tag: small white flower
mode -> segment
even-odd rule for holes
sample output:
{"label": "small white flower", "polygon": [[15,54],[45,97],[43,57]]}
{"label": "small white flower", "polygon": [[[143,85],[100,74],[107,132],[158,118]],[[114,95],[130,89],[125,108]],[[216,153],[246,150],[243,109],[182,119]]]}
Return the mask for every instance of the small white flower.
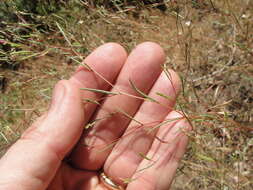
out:
{"label": "small white flower", "polygon": [[78,24],[83,24],[85,22],[83,20],[79,20]]}
{"label": "small white flower", "polygon": [[191,21],[187,21],[186,20],[185,25],[190,26],[191,25]]}
{"label": "small white flower", "polygon": [[250,18],[248,17],[251,15],[244,14],[240,17],[244,19]]}

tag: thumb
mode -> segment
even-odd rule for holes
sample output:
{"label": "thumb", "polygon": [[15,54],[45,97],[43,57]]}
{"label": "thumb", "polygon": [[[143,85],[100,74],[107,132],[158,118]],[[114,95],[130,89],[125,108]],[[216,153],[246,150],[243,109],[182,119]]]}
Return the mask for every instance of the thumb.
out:
{"label": "thumb", "polygon": [[46,115],[45,115],[24,133],[20,139],[10,148],[0,161],[0,190],[12,189],[33,190],[44,190],[48,185],[54,176],[64,156],[71,150],[78,140],[82,132],[84,119],[83,116],[84,114],[82,106],[82,101],[79,89],[69,81],[61,81],[55,86],[50,109]]}

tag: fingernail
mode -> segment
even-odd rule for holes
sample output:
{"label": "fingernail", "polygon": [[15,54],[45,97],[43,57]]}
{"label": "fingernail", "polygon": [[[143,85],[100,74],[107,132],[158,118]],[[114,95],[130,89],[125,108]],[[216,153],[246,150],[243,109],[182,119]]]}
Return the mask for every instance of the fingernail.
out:
{"label": "fingernail", "polygon": [[65,95],[65,90],[66,92],[64,84],[61,82],[59,82],[59,84],[58,82],[54,88],[51,102],[49,112],[53,112],[57,110],[61,105],[62,101],[63,100]]}

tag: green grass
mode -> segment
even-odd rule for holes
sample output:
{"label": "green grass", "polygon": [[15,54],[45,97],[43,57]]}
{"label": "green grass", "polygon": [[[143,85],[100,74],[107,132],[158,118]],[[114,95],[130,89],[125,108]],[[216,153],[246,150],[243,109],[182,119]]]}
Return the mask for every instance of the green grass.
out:
{"label": "green grass", "polygon": [[[95,1],[95,5],[88,1],[79,1],[69,1],[57,8],[42,3],[43,11],[32,12],[28,7],[13,7],[9,10],[17,9],[20,13],[18,18],[9,11],[10,19],[3,22],[4,26],[0,28],[0,41],[5,40],[4,45],[0,43],[0,61],[5,60],[12,64],[20,64],[20,70],[12,70],[12,68],[0,68],[1,76],[7,77],[7,88],[2,92],[0,102],[0,146],[2,151],[10,144],[17,139],[24,129],[30,125],[35,118],[46,110],[51,94],[52,86],[60,79],[67,78],[82,59],[98,46],[104,43],[113,41],[120,43],[129,51],[139,43],[146,41],[153,41],[159,43],[165,50],[167,58],[166,63],[168,67],[178,71],[183,81],[183,90],[179,98],[177,109],[186,112],[194,127],[193,131],[188,134],[190,138],[190,146],[178,171],[176,179],[172,189],[202,189],[206,190],[227,189],[250,190],[253,186],[252,164],[253,148],[252,117],[253,71],[252,62],[253,26],[252,1],[231,0],[181,1],[176,2],[166,1],[167,10],[162,11],[153,4],[145,5],[139,1],[125,4],[121,1]],[[13,19],[19,19],[15,23]],[[11,1],[14,6],[15,1]],[[28,17],[24,16],[29,13]]]}

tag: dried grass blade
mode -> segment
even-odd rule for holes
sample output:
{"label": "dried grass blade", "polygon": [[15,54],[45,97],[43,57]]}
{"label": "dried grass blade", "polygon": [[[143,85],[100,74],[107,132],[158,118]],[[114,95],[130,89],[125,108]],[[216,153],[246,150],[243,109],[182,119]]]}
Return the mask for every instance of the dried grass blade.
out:
{"label": "dried grass blade", "polygon": [[67,37],[64,31],[61,26],[60,26],[58,22],[56,22],[56,25],[65,39],[71,48],[72,46],[72,45],[68,38]]}

